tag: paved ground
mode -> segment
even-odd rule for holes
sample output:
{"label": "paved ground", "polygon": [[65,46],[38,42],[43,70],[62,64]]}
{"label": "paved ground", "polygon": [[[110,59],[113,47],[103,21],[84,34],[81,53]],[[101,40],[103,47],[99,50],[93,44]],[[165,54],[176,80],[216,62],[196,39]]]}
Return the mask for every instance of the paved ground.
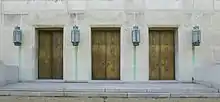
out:
{"label": "paved ground", "polygon": [[178,83],[180,82],[172,83],[167,82],[161,83],[135,83],[137,84],[131,83],[57,83],[47,82],[41,83],[36,82],[32,83],[22,83],[10,84],[6,86],[2,87],[0,87],[0,96],[39,96],[37,97],[45,96],[58,96],[63,97],[67,96],[82,97],[114,97],[112,98],[119,97],[117,98],[123,97],[132,98],[155,97],[175,98],[184,97],[211,97],[220,98],[220,93],[219,95],[218,89],[210,88],[204,85],[191,83]]}

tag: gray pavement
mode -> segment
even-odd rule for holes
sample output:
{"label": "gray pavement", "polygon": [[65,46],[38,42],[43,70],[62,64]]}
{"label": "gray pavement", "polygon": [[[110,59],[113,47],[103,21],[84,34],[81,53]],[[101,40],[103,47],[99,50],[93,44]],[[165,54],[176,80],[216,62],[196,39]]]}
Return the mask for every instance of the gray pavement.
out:
{"label": "gray pavement", "polygon": [[45,82],[33,82],[29,83],[25,82],[27,83],[22,83],[10,84],[3,87],[0,87],[0,95],[3,96],[54,96],[85,97],[141,97],[172,97],[176,98],[177,97],[219,97],[220,99],[220,93],[219,95],[218,89],[212,88],[210,88],[204,85],[192,83],[185,83],[173,82],[152,83],[67,83]]}

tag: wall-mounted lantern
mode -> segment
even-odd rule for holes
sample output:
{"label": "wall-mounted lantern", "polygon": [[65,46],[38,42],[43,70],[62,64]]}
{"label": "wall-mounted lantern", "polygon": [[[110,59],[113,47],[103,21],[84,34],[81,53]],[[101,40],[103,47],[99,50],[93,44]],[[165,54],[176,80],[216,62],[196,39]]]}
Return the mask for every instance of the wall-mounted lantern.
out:
{"label": "wall-mounted lantern", "polygon": [[139,30],[138,26],[133,26],[132,33],[132,42],[134,46],[138,46],[140,42],[140,28]]}
{"label": "wall-mounted lantern", "polygon": [[201,38],[201,31],[199,27],[200,26],[194,26],[192,30],[192,45],[195,46],[200,46]]}
{"label": "wall-mounted lantern", "polygon": [[21,46],[22,42],[22,32],[19,26],[17,26],[14,28],[13,35],[13,42],[15,46]]}
{"label": "wall-mounted lantern", "polygon": [[79,27],[75,25],[74,27],[73,25],[73,28],[71,32],[71,41],[73,45],[74,46],[78,46],[80,41],[80,32]]}

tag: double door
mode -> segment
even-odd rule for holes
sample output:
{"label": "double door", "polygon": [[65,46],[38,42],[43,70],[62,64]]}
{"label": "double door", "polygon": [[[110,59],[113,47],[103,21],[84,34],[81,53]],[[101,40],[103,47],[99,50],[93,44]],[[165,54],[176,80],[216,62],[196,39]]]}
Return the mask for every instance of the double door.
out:
{"label": "double door", "polygon": [[120,30],[110,29],[93,29],[92,32],[92,79],[95,80],[120,80]]}
{"label": "double door", "polygon": [[149,79],[152,80],[175,80],[174,68],[175,64],[174,65],[175,57],[174,59],[175,53],[174,46],[174,31],[172,30],[150,30],[149,35],[149,67],[150,65],[149,72]]}
{"label": "double door", "polygon": [[38,78],[41,79],[62,79],[63,77],[63,35],[62,30],[39,30],[38,39]]}

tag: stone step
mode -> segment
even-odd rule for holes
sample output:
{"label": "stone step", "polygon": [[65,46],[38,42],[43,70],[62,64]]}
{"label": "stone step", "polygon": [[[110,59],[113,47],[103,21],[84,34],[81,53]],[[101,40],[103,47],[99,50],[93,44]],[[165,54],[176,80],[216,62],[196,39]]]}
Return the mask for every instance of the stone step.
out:
{"label": "stone step", "polygon": [[147,93],[139,92],[141,93],[119,92],[121,93],[115,92],[48,92],[30,91],[0,91],[0,96],[17,96],[34,97],[86,97],[91,98],[91,97],[95,98],[99,97],[114,98],[184,98],[182,97],[189,98],[220,98],[220,93]]}
{"label": "stone step", "polygon": [[218,98],[89,98],[67,97],[29,97],[11,96],[0,96],[0,102],[220,102],[220,99]]}
{"label": "stone step", "polygon": [[179,93],[177,92],[188,93],[218,93],[218,90],[213,88],[181,88],[150,88],[151,87],[147,88],[88,88],[84,87],[62,88],[48,88],[41,87],[37,88],[4,88],[0,89],[0,91],[25,91],[32,92],[30,91],[36,92],[34,91],[43,92],[99,92],[122,93],[120,92],[129,93]]}

